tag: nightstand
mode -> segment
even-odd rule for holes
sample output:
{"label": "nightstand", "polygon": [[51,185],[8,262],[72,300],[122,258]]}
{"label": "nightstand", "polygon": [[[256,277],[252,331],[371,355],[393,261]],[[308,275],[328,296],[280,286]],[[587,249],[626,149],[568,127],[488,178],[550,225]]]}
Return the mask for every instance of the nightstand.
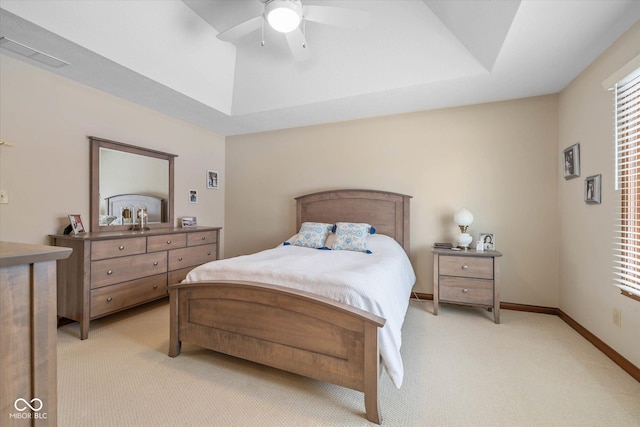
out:
{"label": "nightstand", "polygon": [[433,293],[434,315],[437,315],[440,302],[484,307],[493,310],[494,321],[496,324],[500,323],[499,272],[499,267],[497,259],[503,255],[497,251],[489,251],[479,252],[473,249],[457,251],[449,249],[433,249],[434,261],[434,289]]}

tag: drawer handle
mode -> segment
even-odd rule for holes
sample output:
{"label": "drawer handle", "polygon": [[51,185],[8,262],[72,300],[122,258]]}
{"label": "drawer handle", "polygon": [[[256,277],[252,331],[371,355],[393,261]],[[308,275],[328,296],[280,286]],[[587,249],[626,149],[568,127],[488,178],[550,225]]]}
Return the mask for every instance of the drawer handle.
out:
{"label": "drawer handle", "polygon": [[467,270],[469,268],[468,265],[464,264],[466,265],[464,265],[461,267],[463,270]]}
{"label": "drawer handle", "polygon": [[200,240],[206,240],[206,237],[204,236],[200,238],[202,239]]}
{"label": "drawer handle", "polygon": [[469,291],[469,289],[467,288],[465,288],[463,289],[462,290],[463,293],[468,293]]}
{"label": "drawer handle", "polygon": [[119,250],[124,250],[125,246],[124,248],[124,245],[120,245],[119,248]]}
{"label": "drawer handle", "polygon": [[170,240],[169,240],[165,243],[170,244],[173,242]]}
{"label": "drawer handle", "polygon": [[178,260],[180,262],[184,259],[181,257],[179,257]]}
{"label": "drawer handle", "polygon": [[111,302],[113,298],[111,297],[107,297],[106,301],[109,302]]}
{"label": "drawer handle", "polygon": [[155,266],[159,265],[158,264],[158,262],[156,261],[152,264]]}
{"label": "drawer handle", "polygon": [[207,256],[211,256],[211,252],[209,252],[208,251]]}
{"label": "drawer handle", "polygon": [[108,270],[107,273],[107,275],[112,275],[113,273],[113,271],[112,270]]}
{"label": "drawer handle", "polygon": [[154,285],[153,288],[153,289],[157,289],[158,287],[158,285]]}

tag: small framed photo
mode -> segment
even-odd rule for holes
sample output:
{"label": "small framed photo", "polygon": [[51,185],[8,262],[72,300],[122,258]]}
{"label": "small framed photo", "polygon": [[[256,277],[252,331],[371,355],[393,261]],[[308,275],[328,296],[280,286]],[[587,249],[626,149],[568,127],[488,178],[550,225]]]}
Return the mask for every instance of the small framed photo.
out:
{"label": "small framed photo", "polygon": [[564,177],[566,180],[578,177],[580,176],[580,156],[579,143],[576,143],[563,151],[562,159],[563,165],[563,169]]}
{"label": "small framed photo", "polygon": [[78,214],[70,214],[69,217],[72,229],[73,229],[74,234],[84,233],[85,229],[80,215]]}
{"label": "small framed photo", "polygon": [[585,202],[588,204],[601,204],[601,174],[598,175],[590,176],[585,179],[584,191],[585,195]]}
{"label": "small framed photo", "polygon": [[181,222],[183,228],[193,228],[197,227],[197,221],[196,217],[182,217]]}
{"label": "small framed photo", "polygon": [[189,203],[198,203],[198,197],[197,190],[189,190]]}
{"label": "small framed photo", "polygon": [[482,248],[487,251],[496,249],[495,248],[495,243],[494,234],[492,233],[480,233],[479,235],[479,239],[478,239],[482,244]]}
{"label": "small framed photo", "polygon": [[217,189],[219,188],[219,184],[218,173],[217,171],[208,170],[207,173],[207,188],[210,189]]}

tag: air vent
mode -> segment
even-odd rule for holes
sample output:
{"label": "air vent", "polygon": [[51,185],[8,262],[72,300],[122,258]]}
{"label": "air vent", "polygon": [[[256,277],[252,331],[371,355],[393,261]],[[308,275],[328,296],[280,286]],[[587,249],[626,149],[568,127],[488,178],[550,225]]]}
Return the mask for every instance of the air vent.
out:
{"label": "air vent", "polygon": [[70,65],[69,63],[24,45],[2,36],[0,39],[0,47],[8,50],[20,55],[31,59],[55,68],[60,68],[64,66]]}

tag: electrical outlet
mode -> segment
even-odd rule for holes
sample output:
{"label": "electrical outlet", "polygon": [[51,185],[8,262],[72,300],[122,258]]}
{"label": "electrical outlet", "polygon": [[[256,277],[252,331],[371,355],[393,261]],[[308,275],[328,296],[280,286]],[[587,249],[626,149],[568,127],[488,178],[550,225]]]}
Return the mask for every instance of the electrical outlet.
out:
{"label": "electrical outlet", "polygon": [[0,204],[8,204],[9,202],[8,191],[4,190],[0,190]]}
{"label": "electrical outlet", "polygon": [[621,327],[621,309],[614,307],[613,312],[613,322],[616,326]]}

